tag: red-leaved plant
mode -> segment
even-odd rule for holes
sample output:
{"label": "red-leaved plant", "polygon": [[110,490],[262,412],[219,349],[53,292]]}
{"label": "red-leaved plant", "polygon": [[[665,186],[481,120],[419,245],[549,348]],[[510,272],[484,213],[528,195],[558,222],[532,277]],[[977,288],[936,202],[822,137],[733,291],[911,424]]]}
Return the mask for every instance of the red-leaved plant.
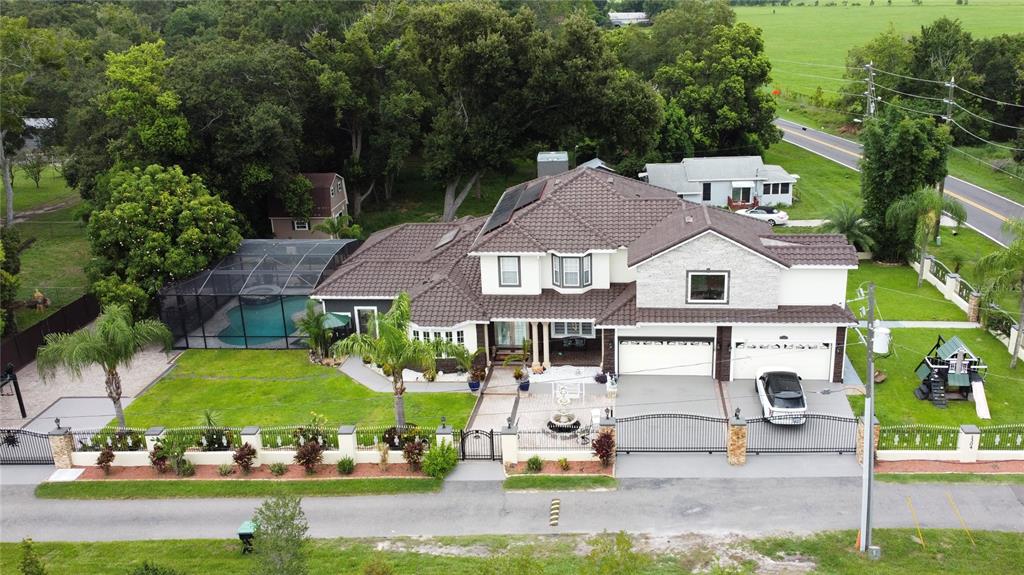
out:
{"label": "red-leaved plant", "polygon": [[257,455],[255,448],[248,443],[244,443],[236,449],[233,455],[233,460],[238,466],[244,474],[250,473],[255,459]]}
{"label": "red-leaved plant", "polygon": [[599,459],[603,467],[608,467],[611,463],[614,457],[615,451],[615,440],[613,432],[607,429],[601,431],[598,436],[592,442],[592,446],[594,453]]}

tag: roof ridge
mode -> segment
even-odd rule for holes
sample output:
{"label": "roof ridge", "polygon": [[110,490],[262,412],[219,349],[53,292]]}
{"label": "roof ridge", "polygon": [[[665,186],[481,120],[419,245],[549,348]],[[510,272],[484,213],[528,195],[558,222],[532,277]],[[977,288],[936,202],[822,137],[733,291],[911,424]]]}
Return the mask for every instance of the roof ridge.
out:
{"label": "roof ridge", "polygon": [[595,323],[601,324],[609,317],[618,311],[636,297],[636,281],[628,283],[625,289],[614,299],[609,304],[602,314],[602,315],[595,319]]}

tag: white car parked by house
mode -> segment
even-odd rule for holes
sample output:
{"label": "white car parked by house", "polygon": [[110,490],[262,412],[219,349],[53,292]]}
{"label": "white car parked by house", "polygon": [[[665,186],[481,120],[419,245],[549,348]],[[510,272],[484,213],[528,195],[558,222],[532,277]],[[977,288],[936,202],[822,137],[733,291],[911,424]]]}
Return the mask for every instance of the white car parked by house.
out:
{"label": "white car parked by house", "polygon": [[773,226],[778,225],[785,225],[788,221],[788,213],[771,206],[762,205],[754,208],[737,210],[735,213],[743,215],[764,221]]}
{"label": "white car parked by house", "polygon": [[806,401],[800,378],[790,367],[763,367],[758,369],[755,381],[755,389],[762,407],[763,414],[770,419],[771,423],[783,425],[802,425],[806,419]]}

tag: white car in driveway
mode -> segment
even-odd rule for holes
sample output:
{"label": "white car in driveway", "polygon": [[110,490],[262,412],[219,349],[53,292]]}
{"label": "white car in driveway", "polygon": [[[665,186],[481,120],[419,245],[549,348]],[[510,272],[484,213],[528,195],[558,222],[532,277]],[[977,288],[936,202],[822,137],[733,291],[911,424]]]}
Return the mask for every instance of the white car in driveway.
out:
{"label": "white car in driveway", "polygon": [[737,210],[735,213],[761,220],[766,222],[773,226],[780,225],[785,225],[788,221],[789,217],[787,213],[772,206],[759,206],[754,208]]}
{"label": "white car in driveway", "polygon": [[764,367],[758,369],[755,381],[755,391],[761,404],[764,416],[768,418],[771,423],[782,425],[802,425],[806,419],[806,400],[800,378],[792,368],[782,367]]}

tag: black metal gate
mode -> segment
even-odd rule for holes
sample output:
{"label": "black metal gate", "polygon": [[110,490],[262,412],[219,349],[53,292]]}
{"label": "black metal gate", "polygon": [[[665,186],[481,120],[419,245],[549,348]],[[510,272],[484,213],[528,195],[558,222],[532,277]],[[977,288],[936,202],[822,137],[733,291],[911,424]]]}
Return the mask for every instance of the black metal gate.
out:
{"label": "black metal gate", "polygon": [[48,436],[47,434],[19,429],[0,429],[0,464],[53,464],[53,457]]}
{"label": "black metal gate", "polygon": [[713,453],[726,451],[727,419],[693,414],[671,413],[646,414],[616,419],[616,449],[618,453],[645,452],[700,452]]}
{"label": "black metal gate", "polygon": [[456,430],[454,438],[458,447],[460,459],[465,460],[502,460],[501,435],[492,430],[488,431],[482,430]]}
{"label": "black metal gate", "polygon": [[857,419],[853,418],[827,414],[813,414],[809,413],[804,415],[804,423],[797,425],[772,423],[770,418],[764,417],[747,419],[747,452],[755,454],[766,453],[855,453],[857,438]]}

